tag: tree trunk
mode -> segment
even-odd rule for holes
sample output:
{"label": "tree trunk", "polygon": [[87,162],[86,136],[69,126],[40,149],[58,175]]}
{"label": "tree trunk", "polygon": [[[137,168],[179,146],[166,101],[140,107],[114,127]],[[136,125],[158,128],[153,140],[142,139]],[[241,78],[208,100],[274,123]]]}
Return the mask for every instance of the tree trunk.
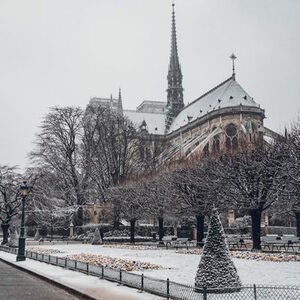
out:
{"label": "tree trunk", "polygon": [[250,215],[252,220],[252,235],[253,245],[252,249],[255,250],[260,250],[261,248],[261,219],[262,211],[259,209],[254,209],[250,211]]}
{"label": "tree trunk", "polygon": [[10,225],[6,223],[2,223],[1,226],[3,234],[3,239],[1,244],[4,245],[8,243],[8,235],[9,237],[8,228],[9,230]]}
{"label": "tree trunk", "polygon": [[130,243],[133,244],[135,243],[135,224],[136,220],[135,219],[131,219],[133,220],[130,220]]}
{"label": "tree trunk", "polygon": [[83,208],[84,207],[80,206],[77,211],[76,218],[76,225],[78,226],[82,226],[83,224],[84,215]]}
{"label": "tree trunk", "polygon": [[117,209],[116,204],[114,204],[113,209],[113,230],[120,230],[120,212],[118,208]]}
{"label": "tree trunk", "polygon": [[296,222],[296,233],[297,237],[300,237],[300,211],[296,211],[298,212],[295,212]]}
{"label": "tree trunk", "polygon": [[205,216],[201,214],[197,214],[199,215],[196,215],[197,229],[197,246],[203,246],[204,232],[204,220]]}
{"label": "tree trunk", "polygon": [[163,224],[164,219],[161,217],[158,218],[159,227],[158,232],[159,230],[159,242],[162,243],[162,239],[164,235],[164,231]]}

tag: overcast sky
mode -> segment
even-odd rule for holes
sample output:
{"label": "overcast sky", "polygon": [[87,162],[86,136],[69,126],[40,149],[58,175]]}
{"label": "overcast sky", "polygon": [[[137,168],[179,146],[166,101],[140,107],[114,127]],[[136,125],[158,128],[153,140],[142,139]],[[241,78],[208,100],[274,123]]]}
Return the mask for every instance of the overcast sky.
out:
{"label": "overcast sky", "polygon": [[[143,100],[157,100],[166,101],[167,73],[170,50],[171,0],[0,0],[0,164],[19,165],[24,168],[28,163],[26,156],[33,147],[32,143],[41,120],[50,107],[58,105],[64,106],[69,105],[85,107],[91,96],[109,97],[111,93],[116,97],[121,86],[123,94],[123,107],[133,109]],[[237,56],[236,65],[237,80],[244,88],[266,111],[265,125],[273,130],[280,131],[298,116],[300,107],[299,88],[300,56],[299,52],[300,40],[300,0],[176,0],[176,12],[179,54],[182,67],[185,103],[190,102],[231,75],[231,62],[229,57],[233,50]]]}

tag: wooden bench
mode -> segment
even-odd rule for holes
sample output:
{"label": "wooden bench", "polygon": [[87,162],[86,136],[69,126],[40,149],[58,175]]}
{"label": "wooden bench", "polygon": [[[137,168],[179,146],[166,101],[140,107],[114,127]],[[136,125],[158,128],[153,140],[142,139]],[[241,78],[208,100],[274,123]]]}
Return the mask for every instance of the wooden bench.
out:
{"label": "wooden bench", "polygon": [[162,239],[162,243],[160,243],[159,241],[158,246],[161,245],[162,245],[166,246],[167,250],[169,246],[170,248],[174,242],[175,240],[176,242],[177,237],[175,236],[165,236]]}
{"label": "wooden bench", "polygon": [[247,246],[244,240],[245,239],[239,238],[227,238],[227,242],[229,249],[233,249],[231,250],[237,249],[241,250],[244,246],[245,250],[247,250]]}
{"label": "wooden bench", "polygon": [[174,242],[174,246],[177,250],[180,247],[184,246],[185,247],[188,249],[189,244],[190,240],[189,238],[177,238]]}
{"label": "wooden bench", "polygon": [[190,240],[189,238],[178,238],[175,236],[165,236],[161,239],[163,240],[159,243],[158,242],[158,247],[161,245],[165,246],[167,249],[171,247],[173,247],[177,249],[181,247],[185,247],[188,248]]}
{"label": "wooden bench", "polygon": [[298,251],[300,251],[300,247],[299,238],[295,236],[266,236],[262,238],[262,246],[265,250],[267,247],[270,251],[274,252],[274,250],[281,251],[284,249],[285,251],[289,251],[291,248],[293,251],[298,248]]}

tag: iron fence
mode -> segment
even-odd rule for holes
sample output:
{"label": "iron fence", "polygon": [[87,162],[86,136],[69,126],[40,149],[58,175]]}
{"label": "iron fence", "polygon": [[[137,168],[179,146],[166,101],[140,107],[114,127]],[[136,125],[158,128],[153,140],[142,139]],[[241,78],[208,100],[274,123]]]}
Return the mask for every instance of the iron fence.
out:
{"label": "iron fence", "polygon": [[[124,285],[164,297],[168,299],[181,300],[271,300],[300,300],[300,286],[274,286],[254,285],[244,286],[237,290],[229,289],[218,290],[203,288],[196,288],[192,286],[185,285],[170,281],[169,279],[165,280],[161,280],[121,270],[104,266],[96,265],[45,254],[42,254],[30,251],[26,251],[26,257],[32,259],[68,269],[96,276],[102,279],[106,279]],[[4,246],[0,246],[0,250],[10,253],[17,254],[17,249]]]}

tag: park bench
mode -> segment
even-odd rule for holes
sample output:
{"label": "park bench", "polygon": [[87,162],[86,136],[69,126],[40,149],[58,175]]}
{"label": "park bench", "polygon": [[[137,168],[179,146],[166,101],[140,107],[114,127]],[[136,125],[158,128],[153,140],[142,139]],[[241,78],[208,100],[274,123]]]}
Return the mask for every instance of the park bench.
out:
{"label": "park bench", "polygon": [[190,239],[188,238],[177,238],[174,242],[174,246],[177,250],[179,247],[183,247],[183,246],[187,248],[187,250],[189,245]]}
{"label": "park bench", "polygon": [[228,248],[232,250],[236,249],[241,250],[243,247],[246,251],[247,250],[247,246],[243,238],[237,237],[228,237],[227,240]]}
{"label": "park bench", "polygon": [[281,238],[277,235],[267,235],[261,238],[261,245],[264,250],[267,248],[271,251],[273,252],[275,247],[276,248],[279,249],[282,245]]}
{"label": "park bench", "polygon": [[294,250],[293,251],[298,248],[298,252],[300,249],[300,242],[299,237],[297,237],[294,235],[283,235],[282,237],[282,241],[285,243],[283,247],[284,247],[284,249],[288,251],[290,249]]}
{"label": "park bench", "polygon": [[281,251],[284,249],[285,251],[289,251],[290,249],[294,251],[298,248],[298,252],[300,249],[299,238],[295,236],[291,235],[277,236],[279,235],[268,235],[264,237],[262,237],[262,246],[264,250],[267,248],[272,252],[274,252],[274,250]]}
{"label": "park bench", "polygon": [[176,236],[164,236],[162,239],[162,243],[159,243],[158,246],[163,244],[167,248],[172,246],[174,242],[177,238]]}
{"label": "park bench", "polygon": [[[188,238],[178,238],[175,236],[164,236],[162,239],[163,245],[168,249],[169,248],[173,247],[177,249],[181,247],[187,247],[188,249],[190,239]],[[162,243],[159,243],[158,246],[161,245],[162,245]]]}

